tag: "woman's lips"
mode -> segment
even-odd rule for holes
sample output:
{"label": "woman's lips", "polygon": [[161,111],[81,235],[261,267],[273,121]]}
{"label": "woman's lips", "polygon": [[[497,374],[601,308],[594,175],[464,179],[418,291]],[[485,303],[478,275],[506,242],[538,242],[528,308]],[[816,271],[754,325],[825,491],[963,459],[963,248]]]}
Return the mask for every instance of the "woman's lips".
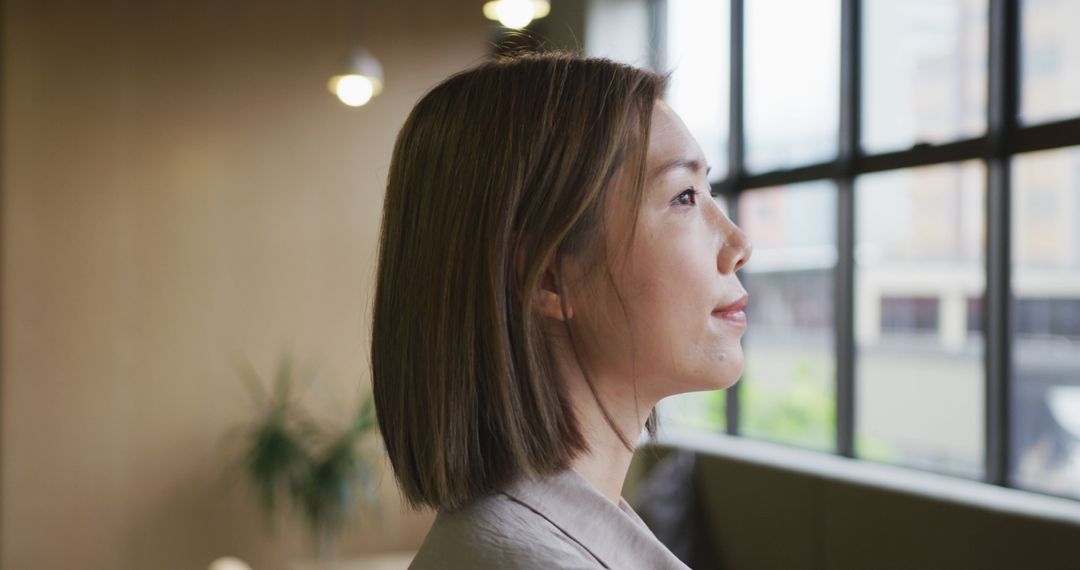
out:
{"label": "woman's lips", "polygon": [[719,318],[729,323],[736,325],[745,327],[747,323],[746,315],[744,310],[748,303],[748,295],[744,294],[740,298],[726,306],[717,309],[712,312],[712,316]]}
{"label": "woman's lips", "polygon": [[746,316],[744,311],[734,311],[732,312],[716,312],[712,313],[713,316],[725,321],[726,322],[741,326],[746,326],[747,322]]}

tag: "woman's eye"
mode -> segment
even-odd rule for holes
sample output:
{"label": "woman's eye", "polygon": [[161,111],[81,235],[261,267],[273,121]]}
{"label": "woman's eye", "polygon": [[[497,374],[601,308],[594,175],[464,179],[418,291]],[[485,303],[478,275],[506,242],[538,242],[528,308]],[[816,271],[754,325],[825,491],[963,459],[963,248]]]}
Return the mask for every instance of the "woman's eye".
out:
{"label": "woman's eye", "polygon": [[689,206],[696,205],[696,190],[692,188],[689,188],[676,196],[671,203],[674,205],[678,205]]}

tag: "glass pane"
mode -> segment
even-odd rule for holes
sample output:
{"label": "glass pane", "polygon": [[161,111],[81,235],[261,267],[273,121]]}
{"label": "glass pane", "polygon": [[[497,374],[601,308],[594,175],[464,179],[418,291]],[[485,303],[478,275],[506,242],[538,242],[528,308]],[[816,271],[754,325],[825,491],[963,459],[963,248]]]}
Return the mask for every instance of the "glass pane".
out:
{"label": "glass pane", "polygon": [[718,433],[726,431],[726,390],[685,393],[663,399],[657,406],[661,419],[661,429],[673,428],[698,430]]}
{"label": "glass pane", "polygon": [[673,71],[666,100],[686,123],[691,133],[701,145],[711,169],[710,180],[717,181],[726,176],[729,105],[729,36],[730,2],[715,0],[667,0],[666,66]]}
{"label": "glass pane", "polygon": [[585,4],[585,51],[588,56],[603,57],[640,67],[650,67],[650,13],[648,5],[644,2],[629,2],[622,0],[591,0]]}
{"label": "glass pane", "polygon": [[1080,21],[1080,3],[1075,0],[1023,0],[1021,4],[1022,15],[1021,66],[1021,120],[1026,123],[1036,123],[1080,116],[1080,36],[1077,32],[1077,25]]}
{"label": "glass pane", "polygon": [[860,177],[856,182],[855,314],[856,365],[856,454],[864,458],[977,478],[982,477],[984,450],[984,341],[981,329],[970,325],[980,317],[968,314],[985,292],[985,169],[979,161],[878,173]]}
{"label": "glass pane", "polygon": [[745,84],[744,93],[747,169],[753,173],[834,160],[837,152],[839,97],[839,0],[747,0],[745,10]]}
{"label": "glass pane", "polygon": [[863,5],[863,61],[862,65],[863,121],[863,146],[869,153],[905,149],[917,143],[939,143],[982,135],[986,129],[988,0],[866,0]]}
{"label": "glass pane", "polygon": [[1014,455],[1013,485],[1034,490],[1080,498],[1080,146],[1063,149],[1020,155],[1014,160],[1012,206],[1013,247],[1012,304],[1014,349],[1012,406]]}
{"label": "glass pane", "polygon": [[749,191],[741,195],[738,202],[739,222],[754,246],[754,253],[740,274],[751,299],[747,308],[748,328],[744,336],[745,372],[739,383],[741,434],[809,448],[835,450],[835,381],[833,283],[836,260],[836,187],[830,180],[789,186]]}

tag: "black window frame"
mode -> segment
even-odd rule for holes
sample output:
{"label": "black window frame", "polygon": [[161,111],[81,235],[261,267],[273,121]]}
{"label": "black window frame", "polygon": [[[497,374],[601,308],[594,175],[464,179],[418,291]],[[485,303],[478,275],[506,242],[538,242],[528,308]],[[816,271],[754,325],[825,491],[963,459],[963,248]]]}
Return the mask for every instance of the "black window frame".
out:
{"label": "black window frame", "polygon": [[[861,147],[862,71],[862,0],[840,0],[840,79],[838,153],[834,161],[750,174],[745,166],[744,93],[744,17],[746,0],[730,0],[728,169],[725,177],[713,184],[713,191],[726,197],[733,222],[738,223],[738,196],[753,189],[824,180],[833,180],[837,189],[837,264],[835,268],[834,299],[836,379],[836,455],[855,459],[855,367],[854,310],[855,180],[863,174],[975,160],[986,166],[986,196],[985,293],[982,298],[982,331],[984,335],[985,406],[983,483],[1011,488],[1009,469],[1013,458],[1011,405],[1012,359],[1011,227],[1010,212],[1012,159],[1018,154],[1080,145],[1080,117],[1025,126],[1019,121],[1021,25],[1021,0],[988,0],[989,25],[986,130],[983,135],[939,144],[918,143],[907,149],[880,153],[864,153]],[[652,0],[654,65],[663,68],[667,0]],[[740,382],[726,392],[726,434],[740,436]]]}

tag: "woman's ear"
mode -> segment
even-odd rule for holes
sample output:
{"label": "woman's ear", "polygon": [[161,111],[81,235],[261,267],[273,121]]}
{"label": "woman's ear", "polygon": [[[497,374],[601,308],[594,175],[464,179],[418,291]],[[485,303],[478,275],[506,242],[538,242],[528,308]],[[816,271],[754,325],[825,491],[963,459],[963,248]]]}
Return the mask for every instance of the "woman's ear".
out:
{"label": "woman's ear", "polygon": [[538,311],[544,317],[559,321],[567,321],[573,317],[573,307],[554,267],[549,266],[544,272],[540,280],[536,300]]}

